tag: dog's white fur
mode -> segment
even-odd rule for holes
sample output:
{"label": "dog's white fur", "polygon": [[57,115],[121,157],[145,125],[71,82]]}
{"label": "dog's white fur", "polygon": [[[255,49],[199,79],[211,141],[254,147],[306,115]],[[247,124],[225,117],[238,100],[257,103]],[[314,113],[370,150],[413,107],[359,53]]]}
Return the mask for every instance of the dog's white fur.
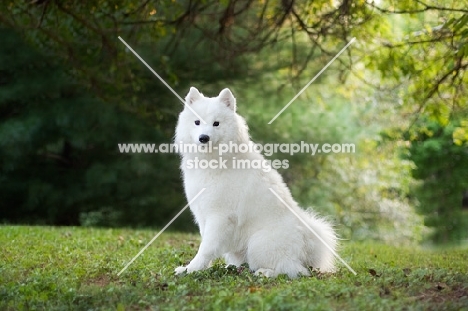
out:
{"label": "dog's white fur", "polygon": [[[245,262],[258,274],[274,277],[280,274],[286,274],[290,277],[309,274],[309,266],[324,272],[334,272],[334,257],[331,251],[308,229],[293,214],[268,188],[272,188],[289,206],[293,208],[330,247],[335,250],[337,245],[336,235],[332,227],[327,221],[301,209],[292,197],[280,174],[274,169],[268,172],[261,169],[234,169],[231,164],[232,159],[265,160],[260,153],[231,153],[223,155],[223,159],[227,159],[227,169],[203,169],[189,168],[187,161],[197,159],[220,159],[215,149],[213,153],[182,153],[182,168],[186,195],[189,201],[200,192],[202,188],[207,188],[190,206],[192,212],[198,225],[202,239],[198,252],[191,262],[185,267],[177,267],[175,273],[198,271],[207,268],[212,260],[223,256],[228,265],[239,266]],[[236,100],[229,89],[222,90],[217,98],[204,97],[197,89],[192,87],[186,98],[186,102],[207,124],[200,120],[200,124],[196,125],[197,116],[186,107],[180,114],[176,130],[175,143],[199,143],[199,135],[207,135],[215,148],[221,143],[250,143],[248,128],[244,119],[236,113]],[[219,122],[219,126],[214,126],[214,122]]]}

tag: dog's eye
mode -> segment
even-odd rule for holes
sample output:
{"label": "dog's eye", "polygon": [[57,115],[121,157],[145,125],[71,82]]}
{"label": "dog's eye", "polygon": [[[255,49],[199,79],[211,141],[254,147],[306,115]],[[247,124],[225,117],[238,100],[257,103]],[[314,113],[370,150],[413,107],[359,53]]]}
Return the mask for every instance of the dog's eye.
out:
{"label": "dog's eye", "polygon": [[200,121],[198,120],[196,120],[195,123],[196,125],[200,125]]}
{"label": "dog's eye", "polygon": [[216,120],[213,124],[213,126],[219,126],[219,122],[217,121]]}

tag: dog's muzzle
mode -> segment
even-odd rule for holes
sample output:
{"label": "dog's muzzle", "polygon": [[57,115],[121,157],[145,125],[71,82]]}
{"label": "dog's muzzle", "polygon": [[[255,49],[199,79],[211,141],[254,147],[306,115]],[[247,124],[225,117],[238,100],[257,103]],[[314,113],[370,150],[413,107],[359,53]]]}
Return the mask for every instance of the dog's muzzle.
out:
{"label": "dog's muzzle", "polygon": [[199,136],[199,140],[201,143],[205,143],[209,142],[210,138],[208,135],[203,134]]}

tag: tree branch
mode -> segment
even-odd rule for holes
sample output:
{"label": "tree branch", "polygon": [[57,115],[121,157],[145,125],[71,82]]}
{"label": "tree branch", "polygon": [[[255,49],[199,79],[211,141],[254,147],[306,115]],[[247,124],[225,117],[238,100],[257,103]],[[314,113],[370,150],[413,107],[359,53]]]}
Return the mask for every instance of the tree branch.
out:
{"label": "tree branch", "polygon": [[468,13],[468,9],[461,9],[463,8],[457,9],[428,5],[420,1],[415,1],[424,6],[425,7],[421,9],[409,10],[390,10],[382,8],[376,5],[372,2],[370,2],[366,1],[367,4],[373,8],[383,13],[396,14],[411,14],[420,13],[428,11],[445,11],[463,13]]}

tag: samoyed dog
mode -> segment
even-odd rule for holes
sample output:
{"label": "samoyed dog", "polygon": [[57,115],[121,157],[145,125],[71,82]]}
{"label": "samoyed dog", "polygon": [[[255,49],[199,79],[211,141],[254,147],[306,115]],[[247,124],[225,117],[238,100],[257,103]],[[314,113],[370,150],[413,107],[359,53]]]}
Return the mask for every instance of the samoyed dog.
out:
{"label": "samoyed dog", "polygon": [[[325,244],[335,251],[337,244],[337,238],[334,230],[330,223],[311,212],[307,212],[298,206],[279,173],[275,169],[268,170],[257,168],[239,168],[233,164],[236,160],[265,162],[264,157],[258,152],[241,152],[236,147],[220,156],[217,148],[223,144],[247,144],[251,143],[246,122],[236,111],[236,99],[228,88],[223,89],[217,97],[211,98],[203,96],[197,89],[192,87],[186,97],[186,106],[179,116],[175,138],[175,144],[194,144],[198,146],[211,144],[211,151],[201,148],[186,150],[180,150],[182,161],[181,165],[186,195],[189,202],[204,188],[203,192],[191,203],[190,208],[198,225],[202,240],[196,255],[187,266],[182,266],[175,269],[176,274],[206,269],[214,259],[223,257],[228,265],[239,266],[245,262],[258,275],[269,277],[285,274],[292,278],[302,275],[310,275],[308,266],[323,272],[334,272],[334,255]],[[194,165],[207,160],[210,166]],[[317,238],[314,232],[322,239]]]}

